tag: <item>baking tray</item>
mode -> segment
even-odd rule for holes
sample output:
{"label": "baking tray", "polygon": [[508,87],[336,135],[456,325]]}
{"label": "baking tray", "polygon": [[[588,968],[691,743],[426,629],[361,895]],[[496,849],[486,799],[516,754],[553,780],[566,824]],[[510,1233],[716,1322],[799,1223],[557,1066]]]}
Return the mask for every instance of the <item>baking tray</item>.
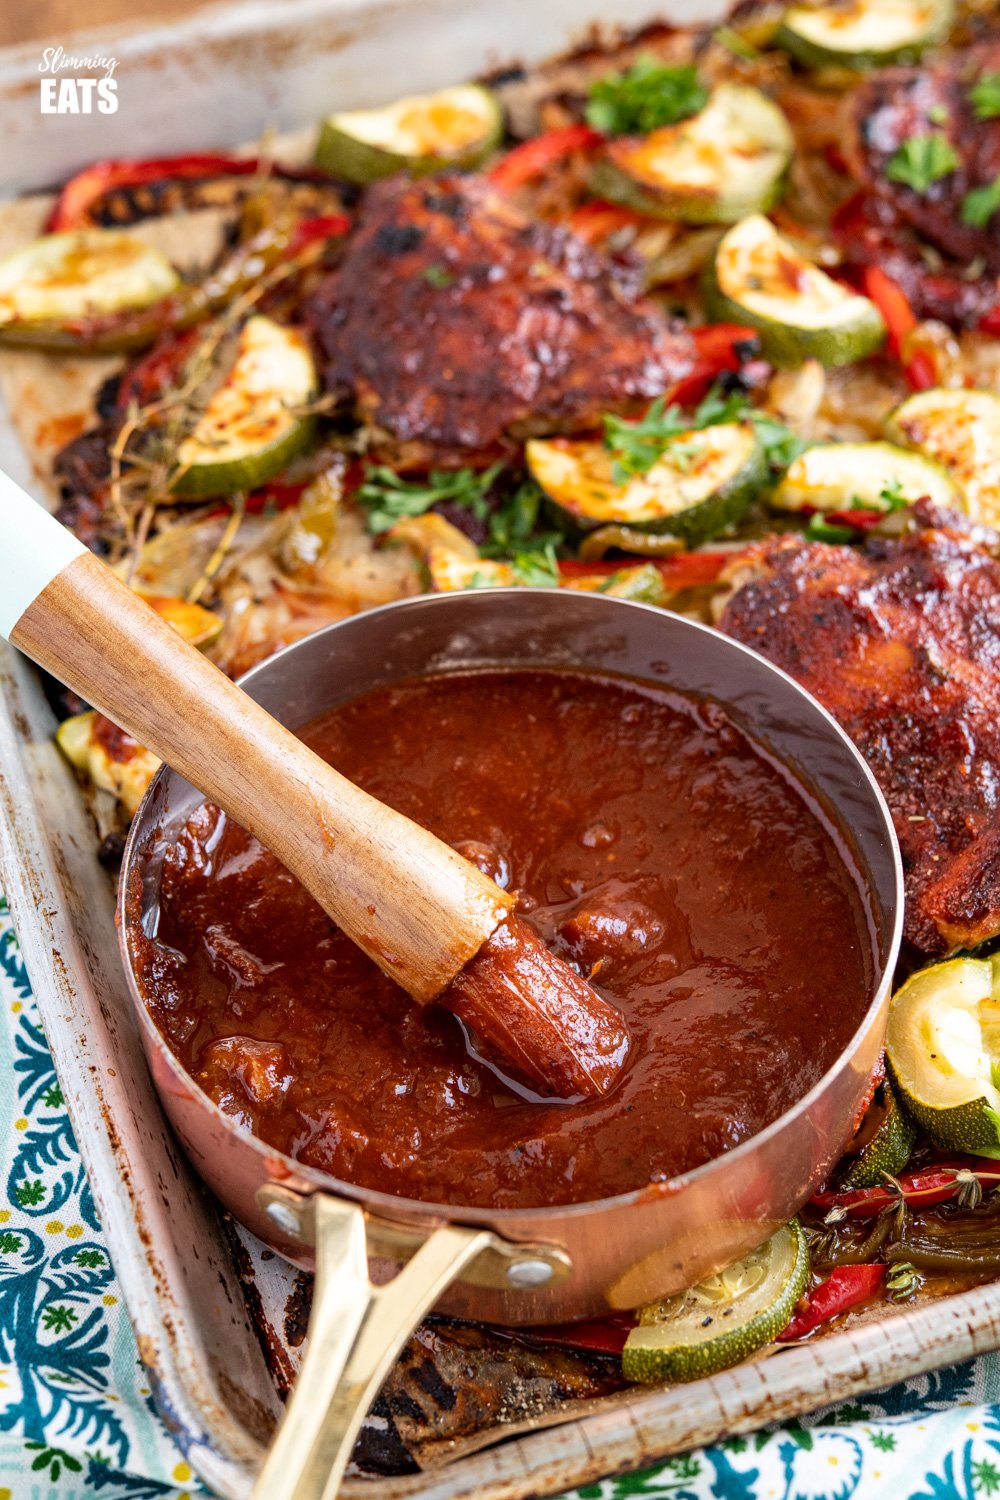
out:
{"label": "baking tray", "polygon": [[[96,861],[93,828],[75,783],[52,741],[54,721],[33,668],[7,647],[0,648],[0,882],[8,896],[77,1136],[156,1402],[191,1465],[208,1486],[229,1500],[247,1500],[299,1355],[284,1337],[285,1310],[296,1291],[295,1273],[222,1217],[178,1152],[149,1081],[119,964],[110,883]],[[588,18],[634,26],[655,13],[683,20],[707,14],[697,0],[654,7],[649,0],[517,0],[498,10],[473,0],[286,0],[279,11],[267,4],[224,5],[165,31],[73,37],[73,51],[115,50],[123,104],[117,117],[38,120],[38,45],[0,54],[0,161],[16,162],[4,180],[5,191],[43,187],[94,156],[234,144],[269,126],[286,129],[309,124],[335,103],[345,107],[453,80],[514,58],[531,61],[578,40]],[[542,1431],[495,1430],[495,1445],[420,1474],[394,1479],[349,1478],[342,1493],[352,1497],[512,1500],[556,1492],[720,1438],[792,1416],[1000,1346],[1000,1283],[894,1313],[687,1386],[633,1391],[570,1407]],[[0,464],[45,500],[8,423],[0,426]],[[378,77],[376,98],[364,80]]]}

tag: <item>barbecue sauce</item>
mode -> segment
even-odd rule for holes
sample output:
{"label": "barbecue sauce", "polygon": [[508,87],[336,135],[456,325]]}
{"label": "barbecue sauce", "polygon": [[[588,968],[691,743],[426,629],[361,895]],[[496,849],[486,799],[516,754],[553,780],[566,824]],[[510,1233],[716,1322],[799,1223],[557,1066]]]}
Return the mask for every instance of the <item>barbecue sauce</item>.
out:
{"label": "barbecue sauce", "polygon": [[156,935],[132,934],[136,968],[152,1014],[181,1063],[224,1112],[274,1147],[339,1178],[393,1194],[456,1205],[531,1207],[596,1199],[669,1178],[729,1150],[786,1111],[830,1068],[858,1025],[872,993],[875,968],[870,912],[860,876],[845,861],[842,842],[794,781],[715,704],[637,682],[583,673],[512,669],[427,677],[375,691],[326,713],[302,738],[348,777],[448,841],[518,896],[518,916],[625,1016],[632,1040],[615,1086],[598,1099],[543,1099],[505,1072],[458,1016],[440,1006],[418,1006],[351,944],[277,860],[215,807],[199,806],[165,855]]}

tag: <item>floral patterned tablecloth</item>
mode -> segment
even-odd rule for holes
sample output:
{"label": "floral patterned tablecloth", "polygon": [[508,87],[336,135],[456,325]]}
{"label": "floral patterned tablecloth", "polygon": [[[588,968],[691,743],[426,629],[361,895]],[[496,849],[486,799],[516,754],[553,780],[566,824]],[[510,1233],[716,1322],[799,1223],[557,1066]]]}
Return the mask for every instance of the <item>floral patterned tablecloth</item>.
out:
{"label": "floral patterned tablecloth", "polygon": [[[0,900],[0,1500],[185,1500],[205,1493],[156,1416],[87,1183],[5,901]],[[655,1469],[585,1487],[572,1500],[616,1500],[628,1496],[696,1500],[969,1500],[1000,1495],[1000,1403],[1000,1356],[989,1355],[796,1422],[669,1460]]]}

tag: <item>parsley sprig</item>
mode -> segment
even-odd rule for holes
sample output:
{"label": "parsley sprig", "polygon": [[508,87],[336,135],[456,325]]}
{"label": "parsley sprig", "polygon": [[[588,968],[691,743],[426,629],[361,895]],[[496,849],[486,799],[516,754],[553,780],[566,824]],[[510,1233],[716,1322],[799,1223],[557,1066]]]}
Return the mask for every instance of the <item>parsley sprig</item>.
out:
{"label": "parsley sprig", "polygon": [[925,194],[933,183],[953,172],[959,164],[959,157],[947,136],[940,131],[914,136],[903,142],[890,159],[886,168],[886,175],[890,180],[902,183],[920,194]]}
{"label": "parsley sprig", "polygon": [[993,118],[1000,116],[1000,72],[984,72],[968,92],[977,118],[981,120]]}
{"label": "parsley sprig", "polygon": [[423,515],[435,504],[451,502],[467,507],[477,520],[485,519],[489,511],[488,494],[504,466],[498,463],[482,471],[465,468],[454,470],[431,470],[426,477],[410,481],[386,466],[372,466],[367,469],[365,479],[357,493],[357,499],[366,508],[369,529],[376,535],[386,531],[400,519]]}
{"label": "parsley sprig", "polygon": [[604,443],[614,457],[612,476],[616,483],[623,483],[633,476],[647,473],[668,451],[672,459],[678,452],[683,466],[690,444],[677,443],[677,438],[682,434],[726,423],[751,421],[772,468],[785,468],[805,449],[806,443],[775,417],[754,408],[742,392],[725,392],[715,384],[693,412],[686,412],[677,404],[666,405],[664,397],[654,401],[644,416],[637,421],[628,421],[612,414],[604,415]]}
{"label": "parsley sprig", "polygon": [[562,539],[561,533],[537,530],[542,492],[532,479],[526,479],[501,499],[492,492],[505,468],[500,462],[482,471],[466,468],[455,470],[433,470],[423,477],[409,481],[386,466],[369,466],[356,498],[366,508],[369,531],[381,535],[402,518],[421,516],[438,504],[450,503],[467,509],[473,518],[488,525],[488,537],[479,550],[484,557],[525,556],[554,547]]}
{"label": "parsley sprig", "polygon": [[964,224],[980,229],[985,228],[994,215],[1000,208],[1000,174],[992,182],[969,191],[963,199],[961,209],[961,219]]}
{"label": "parsley sprig", "polygon": [[628,72],[611,74],[594,82],[590,88],[586,116],[591,126],[609,135],[646,134],[658,128],[676,123],[702,110],[709,97],[708,90],[700,83],[695,66],[662,67],[651,57],[640,57]]}

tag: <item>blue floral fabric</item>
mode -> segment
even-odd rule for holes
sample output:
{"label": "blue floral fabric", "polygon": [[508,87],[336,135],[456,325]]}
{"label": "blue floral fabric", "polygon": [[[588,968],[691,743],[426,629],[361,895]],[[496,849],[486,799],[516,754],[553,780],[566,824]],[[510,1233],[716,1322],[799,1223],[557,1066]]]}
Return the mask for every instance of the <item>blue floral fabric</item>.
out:
{"label": "blue floral fabric", "polygon": [[[155,1414],[119,1289],[101,1232],[5,902],[0,895],[0,1500],[192,1500],[205,1493]],[[613,1478],[581,1489],[566,1500],[810,1500],[1000,1500],[1000,1403],[1000,1358],[990,1355],[775,1429],[668,1460],[647,1472]]]}

